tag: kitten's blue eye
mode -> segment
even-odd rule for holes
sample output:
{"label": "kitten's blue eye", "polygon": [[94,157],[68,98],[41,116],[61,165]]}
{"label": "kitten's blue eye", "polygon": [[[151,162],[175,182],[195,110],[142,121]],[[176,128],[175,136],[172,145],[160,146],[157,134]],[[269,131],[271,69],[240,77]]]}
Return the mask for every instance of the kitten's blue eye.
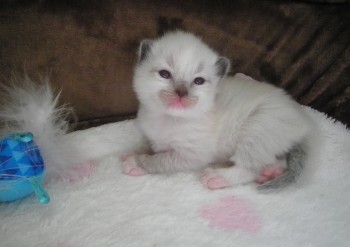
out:
{"label": "kitten's blue eye", "polygon": [[169,71],[165,70],[161,70],[160,69],[159,74],[162,78],[169,79],[171,77],[171,73]]}
{"label": "kitten's blue eye", "polygon": [[201,77],[196,77],[198,78],[195,78],[193,82],[195,83],[193,84],[200,85],[201,85],[205,83],[205,79]]}

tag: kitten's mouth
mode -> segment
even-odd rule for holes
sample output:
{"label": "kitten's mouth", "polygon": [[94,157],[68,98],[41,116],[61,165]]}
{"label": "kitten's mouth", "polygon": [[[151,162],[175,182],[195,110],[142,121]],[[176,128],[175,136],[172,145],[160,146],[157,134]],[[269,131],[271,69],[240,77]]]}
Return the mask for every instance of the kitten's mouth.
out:
{"label": "kitten's mouth", "polygon": [[163,90],[162,90],[159,95],[159,96],[161,100],[167,107],[175,109],[184,109],[192,107],[197,103],[198,99],[198,97],[194,96],[187,96],[189,95],[183,96],[179,96],[177,93],[169,91]]}

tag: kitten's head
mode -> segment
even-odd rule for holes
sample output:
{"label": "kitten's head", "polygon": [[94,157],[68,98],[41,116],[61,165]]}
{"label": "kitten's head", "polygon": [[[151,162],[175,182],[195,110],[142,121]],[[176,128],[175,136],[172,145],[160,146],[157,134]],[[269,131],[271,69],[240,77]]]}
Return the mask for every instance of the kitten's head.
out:
{"label": "kitten's head", "polygon": [[230,64],[228,59],[219,56],[198,38],[189,33],[178,31],[169,33],[157,40],[145,40],[141,42],[139,53],[139,62],[135,70],[134,81],[134,88],[140,102],[144,107],[175,116],[197,116],[208,112],[213,107],[216,93],[216,88],[219,80],[225,76],[229,69]]}

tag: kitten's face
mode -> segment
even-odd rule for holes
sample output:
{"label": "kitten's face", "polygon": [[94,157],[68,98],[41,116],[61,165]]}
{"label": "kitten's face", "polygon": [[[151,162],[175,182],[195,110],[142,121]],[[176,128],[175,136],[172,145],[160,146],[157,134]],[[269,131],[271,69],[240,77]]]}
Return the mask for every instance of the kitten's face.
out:
{"label": "kitten's face", "polygon": [[139,65],[136,67],[134,79],[134,88],[141,104],[149,109],[159,111],[171,115],[189,117],[207,113],[213,106],[216,93],[216,88],[218,81],[227,73],[229,66],[229,61],[225,58],[220,57],[193,35],[181,32],[175,32],[166,35],[160,39],[155,41],[143,41],[140,48],[140,58]]}

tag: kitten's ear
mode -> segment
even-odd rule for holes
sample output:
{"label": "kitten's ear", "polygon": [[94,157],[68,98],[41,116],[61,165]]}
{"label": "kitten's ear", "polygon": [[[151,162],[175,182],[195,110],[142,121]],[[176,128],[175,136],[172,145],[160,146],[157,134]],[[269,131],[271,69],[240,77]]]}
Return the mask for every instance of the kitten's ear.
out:
{"label": "kitten's ear", "polygon": [[139,48],[139,62],[143,61],[148,55],[149,51],[150,52],[153,41],[151,40],[146,39],[146,40],[141,41]]}
{"label": "kitten's ear", "polygon": [[223,77],[229,72],[230,68],[230,60],[228,58],[224,57],[219,57],[216,63],[215,64],[217,71],[217,75],[222,78]]}

